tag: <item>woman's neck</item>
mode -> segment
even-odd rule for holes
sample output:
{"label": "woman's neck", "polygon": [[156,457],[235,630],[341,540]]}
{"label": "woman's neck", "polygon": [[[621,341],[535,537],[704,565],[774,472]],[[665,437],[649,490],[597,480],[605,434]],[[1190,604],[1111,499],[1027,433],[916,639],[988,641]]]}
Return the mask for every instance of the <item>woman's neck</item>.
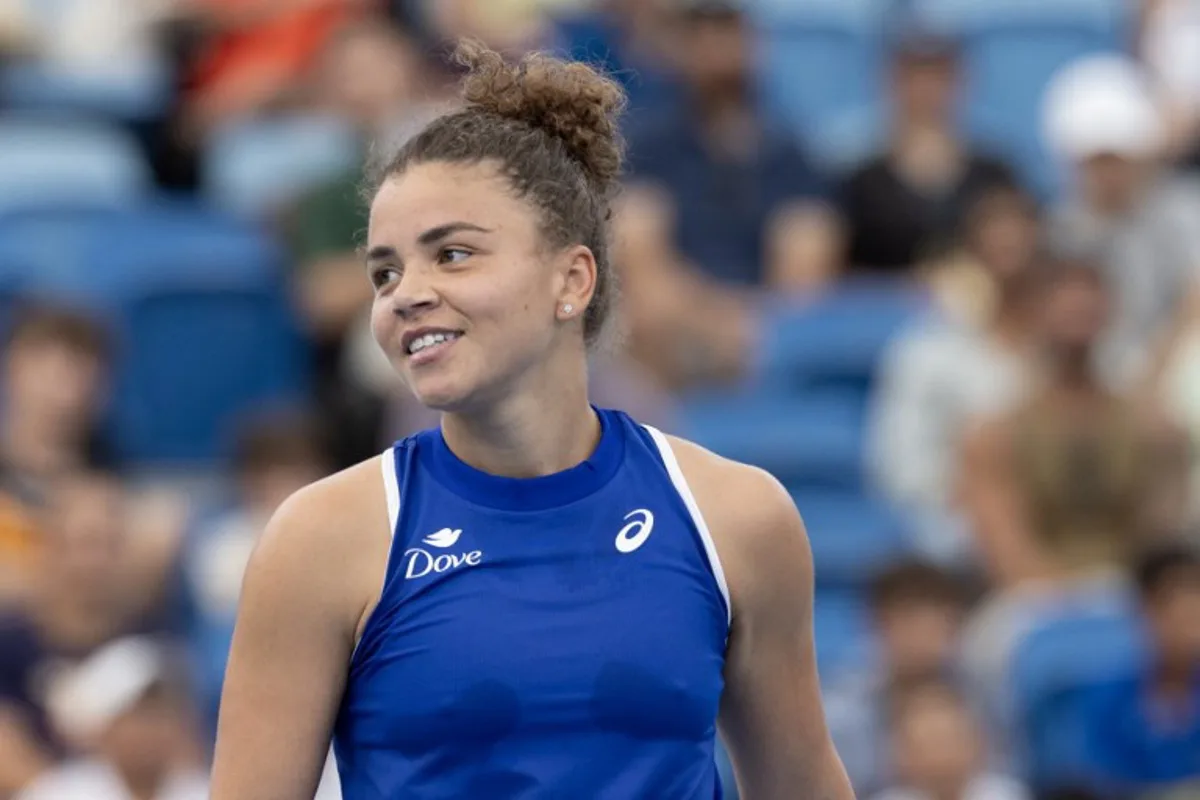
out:
{"label": "woman's neck", "polygon": [[570,468],[586,460],[594,450],[600,438],[600,423],[588,401],[586,361],[582,363],[578,374],[564,381],[552,381],[554,370],[549,370],[540,385],[514,394],[491,407],[478,412],[446,413],[442,421],[443,435],[449,448],[459,459],[481,471],[500,476],[524,478],[553,474]]}

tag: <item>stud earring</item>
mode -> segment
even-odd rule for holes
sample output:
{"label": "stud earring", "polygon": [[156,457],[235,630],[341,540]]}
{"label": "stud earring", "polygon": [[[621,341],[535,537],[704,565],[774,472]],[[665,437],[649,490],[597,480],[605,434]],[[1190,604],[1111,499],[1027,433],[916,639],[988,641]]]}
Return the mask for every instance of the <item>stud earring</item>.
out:
{"label": "stud earring", "polygon": [[573,305],[569,303],[563,305],[563,312],[566,314],[571,314],[573,311]]}

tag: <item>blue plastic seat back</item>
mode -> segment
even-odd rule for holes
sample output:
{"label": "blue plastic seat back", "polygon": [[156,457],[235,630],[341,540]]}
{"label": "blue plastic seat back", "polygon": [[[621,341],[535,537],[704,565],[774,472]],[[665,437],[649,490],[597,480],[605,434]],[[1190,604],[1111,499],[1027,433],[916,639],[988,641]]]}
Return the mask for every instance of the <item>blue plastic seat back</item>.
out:
{"label": "blue plastic seat back", "polygon": [[0,98],[6,107],[25,110],[83,114],[136,121],[155,119],[165,111],[171,99],[172,78],[166,64],[151,59],[143,61],[134,68],[121,70],[121,74],[91,75],[78,72],[64,73],[39,64],[13,64],[0,71]]}
{"label": "blue plastic seat back", "polygon": [[1134,615],[1099,611],[1069,614],[1047,621],[1021,641],[1014,656],[1012,676],[1013,695],[1020,722],[1020,735],[1026,745],[1024,755],[1028,773],[1037,785],[1046,787],[1070,785],[1086,778],[1089,773],[1088,732],[1090,721],[1085,702],[1091,688],[1127,674],[1141,661],[1144,646],[1143,635]]}
{"label": "blue plastic seat back", "polygon": [[819,670],[823,678],[836,675],[843,670],[861,670],[869,661],[872,655],[871,623],[867,606],[860,592],[849,590],[822,587],[816,592],[814,600],[814,636]]}
{"label": "blue plastic seat back", "polygon": [[258,218],[272,214],[309,190],[356,167],[360,159],[360,145],[354,129],[345,120],[320,116],[292,116],[271,120],[239,123],[217,132],[204,155],[204,183],[208,199],[219,208],[245,217]]}
{"label": "blue plastic seat back", "polygon": [[759,36],[760,74],[767,108],[806,138],[826,129],[831,121],[879,101],[883,22],[887,4],[881,0],[759,0],[751,6]]}
{"label": "blue plastic seat back", "polygon": [[910,290],[886,282],[846,286],[808,304],[771,310],[765,313],[758,368],[759,379],[771,390],[785,392],[807,392],[834,387],[854,391],[864,399],[873,379],[878,362],[891,339],[924,307],[924,298]]}
{"label": "blue plastic seat back", "polygon": [[862,460],[863,430],[858,408],[852,399],[843,400],[834,395],[812,398],[785,396],[731,396],[684,400],[679,413],[680,433],[723,456],[766,469],[787,486],[810,485],[855,491],[862,483]]}
{"label": "blue plastic seat back", "polygon": [[183,205],[127,210],[61,207],[0,215],[0,283],[11,282],[24,296],[85,307],[105,316],[114,326],[119,345],[113,409],[113,435],[119,455],[131,461],[201,462],[220,456],[229,425],[240,415],[263,403],[296,399],[304,394],[306,358],[299,330],[288,304],[280,249],[253,227]]}
{"label": "blue plastic seat back", "polygon": [[280,250],[257,231],[218,217],[170,211],[151,215],[141,236],[132,234],[113,249],[111,267],[123,277],[118,291],[124,332],[123,368],[118,386],[115,421],[123,456],[135,461],[197,462],[220,458],[229,442],[230,428],[242,415],[262,404],[292,402],[304,396],[306,358],[302,338],[288,301]]}
{"label": "blue plastic seat back", "polygon": [[793,490],[792,495],[806,526],[813,557],[818,585],[829,587],[864,587],[881,569],[911,554],[910,540],[901,522],[891,510],[880,502],[860,493],[808,488]]}
{"label": "blue plastic seat back", "polygon": [[72,119],[44,119],[0,117],[0,212],[26,207],[58,203],[108,205],[132,204],[141,200],[151,188],[152,181],[148,165],[136,142],[121,130],[98,123]]}

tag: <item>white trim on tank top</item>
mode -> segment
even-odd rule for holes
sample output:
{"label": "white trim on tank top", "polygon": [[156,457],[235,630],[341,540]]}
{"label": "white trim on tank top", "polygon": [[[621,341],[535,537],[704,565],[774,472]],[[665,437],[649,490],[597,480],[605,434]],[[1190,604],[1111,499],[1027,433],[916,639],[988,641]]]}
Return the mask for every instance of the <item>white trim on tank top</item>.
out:
{"label": "white trim on tank top", "polygon": [[[397,531],[400,509],[400,501],[398,479],[396,469],[396,456],[395,447],[391,446],[380,456],[382,477],[384,486],[386,503],[390,527],[389,539],[394,539]],[[378,603],[367,616],[367,619],[359,633],[365,633],[379,608]],[[350,660],[352,664],[363,639],[359,638],[355,641]],[[385,573],[384,588],[387,584],[387,577]]]}
{"label": "white trim on tank top", "polygon": [[396,455],[394,445],[383,452],[381,459],[381,465],[388,513],[390,525],[390,536],[394,538],[398,524],[400,509],[400,500],[396,464]]}
{"label": "white trim on tank top", "polygon": [[720,559],[709,529],[669,442],[666,436],[659,430],[649,425],[643,425],[656,444],[667,471],[676,490],[687,508],[700,537],[712,572],[727,609],[727,623],[732,623],[732,606],[728,587]]}

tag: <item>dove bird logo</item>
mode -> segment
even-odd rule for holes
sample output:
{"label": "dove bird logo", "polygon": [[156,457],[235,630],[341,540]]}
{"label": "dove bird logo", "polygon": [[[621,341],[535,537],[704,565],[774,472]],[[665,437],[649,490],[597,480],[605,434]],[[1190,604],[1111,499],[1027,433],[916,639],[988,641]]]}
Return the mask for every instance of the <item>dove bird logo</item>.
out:
{"label": "dove bird logo", "polygon": [[424,538],[423,542],[428,545],[440,548],[448,548],[456,544],[462,533],[462,529],[456,529],[444,528]]}
{"label": "dove bird logo", "polygon": [[[408,548],[404,553],[405,565],[404,575],[406,580],[424,577],[432,573],[439,574],[459,567],[479,565],[483,558],[482,550],[474,550],[462,553],[442,553],[435,555],[422,547]],[[423,538],[422,543],[430,547],[445,550],[457,544],[463,532],[462,529],[454,529],[447,527]]]}

